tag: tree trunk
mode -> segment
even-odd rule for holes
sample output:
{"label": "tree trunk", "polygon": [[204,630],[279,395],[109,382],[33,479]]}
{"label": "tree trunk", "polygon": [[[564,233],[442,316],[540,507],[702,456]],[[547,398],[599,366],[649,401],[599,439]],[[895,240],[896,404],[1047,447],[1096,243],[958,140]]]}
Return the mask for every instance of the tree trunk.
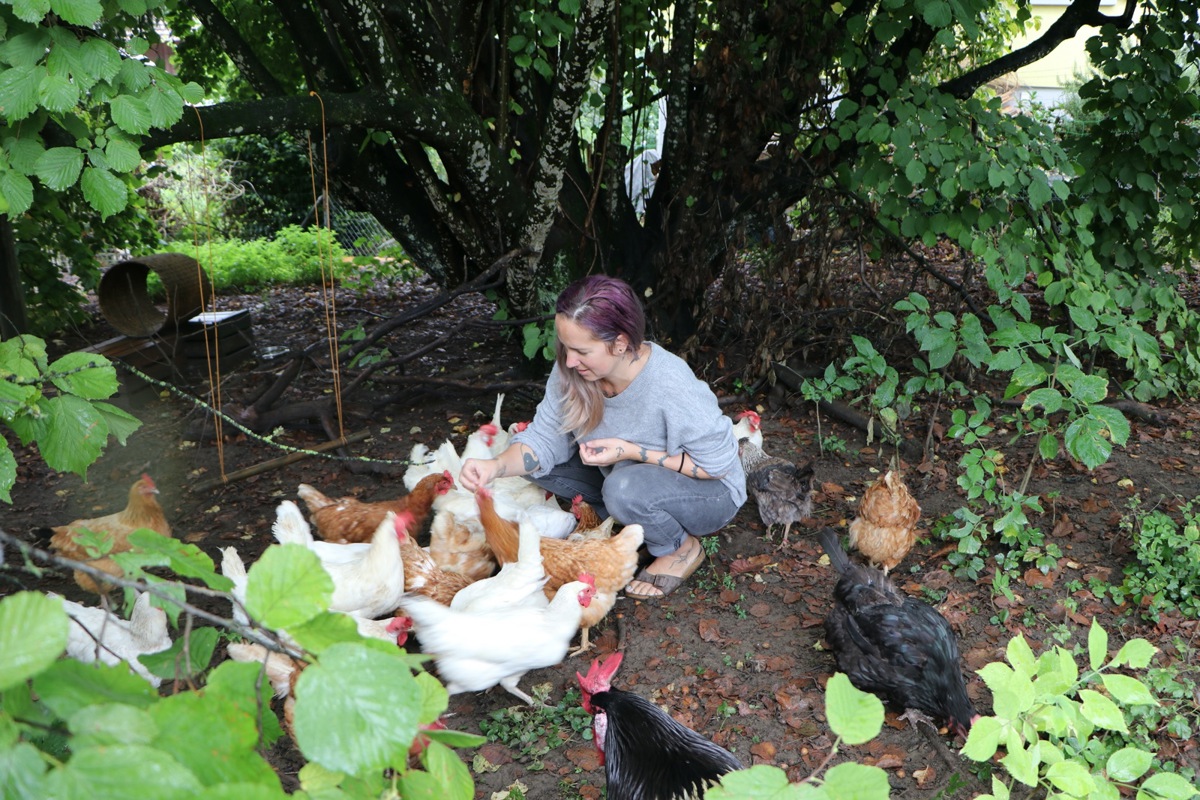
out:
{"label": "tree trunk", "polygon": [[7,214],[0,214],[0,340],[11,338],[28,330],[24,293],[21,281],[12,225]]}

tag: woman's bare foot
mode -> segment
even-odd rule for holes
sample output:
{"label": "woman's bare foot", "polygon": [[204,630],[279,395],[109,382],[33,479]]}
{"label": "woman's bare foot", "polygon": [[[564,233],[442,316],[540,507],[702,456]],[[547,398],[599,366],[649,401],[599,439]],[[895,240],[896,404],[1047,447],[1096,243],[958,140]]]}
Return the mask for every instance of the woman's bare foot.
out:
{"label": "woman's bare foot", "polygon": [[[695,571],[703,557],[703,548],[698,538],[686,534],[684,540],[677,551],[658,557],[637,574],[661,575],[681,581]],[[664,592],[662,588],[646,581],[635,578],[625,589],[626,594],[640,598],[652,598],[661,597],[670,592]]]}

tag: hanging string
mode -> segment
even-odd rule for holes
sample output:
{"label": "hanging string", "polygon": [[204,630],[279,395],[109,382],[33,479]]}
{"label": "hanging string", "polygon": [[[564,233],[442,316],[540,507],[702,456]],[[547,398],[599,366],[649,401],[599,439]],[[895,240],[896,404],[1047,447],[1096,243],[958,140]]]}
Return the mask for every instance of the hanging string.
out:
{"label": "hanging string", "polygon": [[[335,287],[336,276],[333,261],[332,245],[333,235],[329,181],[329,165],[327,151],[327,136],[325,111],[322,98],[316,91],[310,91],[309,95],[317,99],[321,107],[322,183],[322,193],[318,198],[311,135],[308,136],[308,148],[310,156],[310,177],[315,208],[322,202],[324,215],[324,228],[330,239],[326,240],[318,233],[318,244],[322,289],[324,295],[327,332],[330,353],[334,398],[339,436],[345,437],[343,415]],[[319,223],[318,232],[322,229]]]}
{"label": "hanging string", "polygon": [[[197,280],[200,287],[202,313],[210,309],[214,312],[211,327],[213,342],[209,341],[208,326],[201,324],[201,334],[204,342],[211,406],[219,411],[222,407],[220,369],[219,325],[215,317],[215,286],[211,295],[207,291],[210,287],[201,259],[196,257]],[[207,258],[203,260],[211,268],[213,262],[211,224],[210,193],[206,182],[202,181],[203,217]],[[226,476],[224,455],[223,414],[218,413],[213,416],[219,468],[222,479]],[[192,106],[199,128],[200,166],[204,169],[205,141],[203,121],[197,107]],[[197,256],[201,256],[198,226],[193,226],[193,244]]]}

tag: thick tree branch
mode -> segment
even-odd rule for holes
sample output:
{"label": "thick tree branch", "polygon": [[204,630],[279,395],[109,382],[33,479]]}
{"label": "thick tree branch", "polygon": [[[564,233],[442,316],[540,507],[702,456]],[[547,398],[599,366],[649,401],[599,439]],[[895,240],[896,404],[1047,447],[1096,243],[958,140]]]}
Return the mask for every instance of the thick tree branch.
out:
{"label": "thick tree branch", "polygon": [[190,0],[188,5],[203,26],[206,35],[213,36],[243,77],[262,95],[277,95],[284,91],[283,87],[262,62],[238,31],[210,0]]}
{"label": "thick tree branch", "polygon": [[1085,26],[1099,27],[1110,23],[1120,30],[1128,29],[1132,23],[1138,0],[1125,0],[1125,7],[1120,15],[1110,16],[1099,12],[1099,0],[1075,0],[1054,23],[1049,26],[1041,37],[1027,45],[998,59],[942,84],[940,89],[959,99],[970,97],[977,88],[993,80],[1037,61],[1049,54],[1061,43],[1072,38]]}
{"label": "thick tree branch", "polygon": [[586,0],[581,5],[574,32],[566,53],[557,70],[553,94],[543,126],[543,134],[530,189],[532,201],[522,227],[520,243],[537,253],[510,265],[507,286],[514,306],[524,313],[532,313],[535,296],[533,279],[548,235],[558,210],[558,200],[567,162],[568,150],[575,138],[574,124],[593,69],[598,59],[608,19],[614,9],[614,0]]}

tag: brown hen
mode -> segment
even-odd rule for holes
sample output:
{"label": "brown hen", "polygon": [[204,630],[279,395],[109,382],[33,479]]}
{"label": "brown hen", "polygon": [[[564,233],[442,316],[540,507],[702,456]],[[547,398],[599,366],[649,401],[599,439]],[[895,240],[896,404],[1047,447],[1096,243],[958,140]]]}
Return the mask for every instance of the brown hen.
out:
{"label": "brown hen", "polygon": [[[643,543],[643,528],[639,525],[626,525],[619,533],[609,538],[588,538],[581,540],[564,540],[542,537],[541,544],[543,566],[548,579],[543,591],[551,599],[561,585],[580,579],[581,572],[593,576],[596,593],[590,604],[584,609],[581,621],[581,644],[568,655],[584,653],[593,646],[589,643],[589,629],[601,620],[615,604],[616,596],[632,579],[638,564],[638,549]],[[490,493],[482,492],[476,494],[481,519],[488,543],[501,565],[518,560],[519,525],[501,517],[496,511]]]}
{"label": "brown hen", "polygon": [[[63,557],[83,562],[117,578],[123,577],[123,570],[107,556],[128,551],[132,548],[128,541],[129,534],[138,529],[149,529],[166,536],[171,536],[171,528],[156,497],[158,490],[152,478],[144,473],[130,488],[127,505],[123,510],[97,518],[76,520],[65,525],[43,529],[42,534],[49,533],[49,546]],[[90,558],[98,553],[91,552],[78,540],[84,529],[100,535],[112,546],[99,558]],[[74,576],[76,583],[86,591],[98,594],[107,593],[113,586],[76,569]]]}
{"label": "brown hen", "polygon": [[890,470],[864,492],[857,517],[849,525],[849,543],[866,557],[872,566],[881,567],[885,574],[901,562],[915,543],[917,523],[920,517],[921,509],[898,473]]}
{"label": "brown hen", "polygon": [[299,484],[298,495],[305,502],[318,534],[326,541],[341,543],[368,543],[389,511],[399,514],[406,511],[412,515],[413,536],[422,529],[430,514],[434,499],[454,488],[454,481],[447,470],[442,473],[427,475],[419,481],[409,494],[388,501],[364,502],[352,497],[330,498],[308,484]]}

